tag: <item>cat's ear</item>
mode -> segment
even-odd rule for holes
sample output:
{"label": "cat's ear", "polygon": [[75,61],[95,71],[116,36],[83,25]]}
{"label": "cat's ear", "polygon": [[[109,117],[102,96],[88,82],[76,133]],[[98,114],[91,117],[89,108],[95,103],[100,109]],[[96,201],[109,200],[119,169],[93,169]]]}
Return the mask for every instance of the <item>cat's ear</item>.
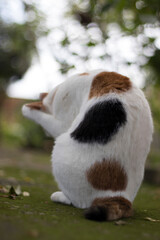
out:
{"label": "cat's ear", "polygon": [[41,101],[49,94],[45,92],[46,93],[40,93],[40,96],[39,97]]}
{"label": "cat's ear", "polygon": [[31,109],[39,110],[44,111],[45,111],[45,108],[42,102],[33,102],[25,105]]}
{"label": "cat's ear", "polygon": [[40,110],[41,111],[45,111],[46,110],[44,104],[43,106],[43,102],[42,102],[44,98],[49,94],[47,93],[40,93],[40,97],[39,95],[40,101],[38,102],[33,102],[25,105],[31,109]]}
{"label": "cat's ear", "polygon": [[71,137],[73,138],[79,142],[86,143],[94,143],[105,144],[109,141],[111,140],[112,136],[114,136],[118,131],[121,126],[125,125],[127,118],[126,112],[122,103],[117,99],[110,99],[112,100],[108,100],[101,102],[97,103],[91,107],[85,115],[83,119],[75,130],[71,133]]}

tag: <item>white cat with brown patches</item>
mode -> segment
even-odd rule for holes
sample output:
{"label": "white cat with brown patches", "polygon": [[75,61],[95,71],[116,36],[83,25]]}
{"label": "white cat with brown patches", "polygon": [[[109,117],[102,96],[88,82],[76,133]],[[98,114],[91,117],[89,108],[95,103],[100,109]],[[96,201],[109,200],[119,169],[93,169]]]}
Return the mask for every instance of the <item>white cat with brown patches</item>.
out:
{"label": "white cat with brown patches", "polygon": [[152,139],[153,127],[152,117],[148,103],[142,91],[135,86],[128,78],[117,73],[98,70],[82,74],[78,74],[70,78],[47,94],[45,93],[40,95],[41,102],[28,104],[24,105],[22,111],[24,116],[38,123],[52,136],[56,139],[52,155],[52,160],[53,174],[61,191],[51,194],[51,201],[74,205],[76,207],[86,209],[85,214],[86,218],[99,221],[112,220],[132,216],[132,204],[143,179],[145,162],[149,151]]}

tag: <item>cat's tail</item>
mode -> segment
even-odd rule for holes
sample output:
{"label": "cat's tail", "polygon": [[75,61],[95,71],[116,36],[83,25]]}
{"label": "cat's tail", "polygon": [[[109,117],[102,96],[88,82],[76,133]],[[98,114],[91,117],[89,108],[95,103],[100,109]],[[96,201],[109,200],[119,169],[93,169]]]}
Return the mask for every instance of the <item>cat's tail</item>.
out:
{"label": "cat's tail", "polygon": [[98,198],[94,200],[90,208],[88,208],[85,212],[85,218],[96,221],[110,221],[117,220],[117,219],[129,217],[133,215],[132,205],[130,201],[122,197],[109,197],[105,198]]}

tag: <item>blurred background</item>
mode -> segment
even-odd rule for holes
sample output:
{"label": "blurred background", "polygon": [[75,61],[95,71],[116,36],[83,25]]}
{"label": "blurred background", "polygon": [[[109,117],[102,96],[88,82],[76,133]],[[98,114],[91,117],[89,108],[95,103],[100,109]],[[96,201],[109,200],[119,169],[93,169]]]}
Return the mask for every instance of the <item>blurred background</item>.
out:
{"label": "blurred background", "polygon": [[[0,237],[4,240],[9,240],[12,235],[12,240],[43,239],[47,240],[54,239],[94,239],[138,239],[145,240],[150,239],[155,240],[160,239],[160,146],[160,0],[45,0],[0,0]],[[123,221],[100,224],[84,220],[82,210],[50,202],[49,196],[58,189],[51,173],[50,157],[54,141],[46,136],[40,126],[24,118],[21,113],[22,104],[38,99],[39,93],[48,91],[65,80],[68,76],[78,73],[86,72],[97,68],[118,72],[127,76],[139,87],[143,90],[150,104],[154,121],[154,136],[150,153],[147,160],[144,181],[134,202],[134,218]]]}
{"label": "blurred background", "polygon": [[147,161],[147,167],[154,169],[160,168],[160,0],[132,0],[128,1],[122,0],[61,0],[57,1],[51,0],[1,0],[0,3],[0,156],[4,149],[9,152],[9,149],[24,149],[50,152],[52,148],[53,140],[46,137],[42,129],[32,122],[22,117],[21,112],[21,106],[25,103],[34,99],[37,99],[40,92],[45,92],[62,82],[69,76],[75,73],[79,73],[99,68],[103,68],[109,71],[116,71],[122,74],[129,76],[136,85],[143,89],[150,104],[154,120],[155,132],[150,155]]}

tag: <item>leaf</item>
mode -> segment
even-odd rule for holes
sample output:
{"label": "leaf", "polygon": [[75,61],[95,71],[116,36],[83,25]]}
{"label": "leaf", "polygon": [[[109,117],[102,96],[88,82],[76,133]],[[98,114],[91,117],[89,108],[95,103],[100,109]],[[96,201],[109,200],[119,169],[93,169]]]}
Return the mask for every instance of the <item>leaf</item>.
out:
{"label": "leaf", "polygon": [[15,198],[21,194],[21,190],[20,186],[17,186],[16,190],[13,186],[11,186],[9,192],[9,196],[8,197],[12,199],[17,199]]}
{"label": "leaf", "polygon": [[61,42],[61,44],[63,47],[69,44],[70,43],[68,37],[66,36]]}
{"label": "leaf", "polygon": [[13,186],[12,185],[9,191],[9,196],[11,196],[12,195],[17,196],[16,192]]}
{"label": "leaf", "polygon": [[92,47],[96,46],[96,43],[92,41],[88,42],[87,45],[88,47]]}
{"label": "leaf", "polygon": [[15,190],[16,195],[18,196],[22,194],[21,187],[22,186],[18,185]]}
{"label": "leaf", "polygon": [[115,222],[115,225],[126,225],[128,223],[122,220],[119,220]]}
{"label": "leaf", "polygon": [[72,52],[72,55],[77,56],[79,55],[75,52]]}
{"label": "leaf", "polygon": [[148,217],[145,218],[145,219],[152,222],[160,222],[160,220],[158,220]]}
{"label": "leaf", "polygon": [[103,5],[101,11],[103,12],[107,12],[113,5],[113,3],[107,3]]}
{"label": "leaf", "polygon": [[7,198],[8,198],[8,195],[0,195],[0,197]]}

